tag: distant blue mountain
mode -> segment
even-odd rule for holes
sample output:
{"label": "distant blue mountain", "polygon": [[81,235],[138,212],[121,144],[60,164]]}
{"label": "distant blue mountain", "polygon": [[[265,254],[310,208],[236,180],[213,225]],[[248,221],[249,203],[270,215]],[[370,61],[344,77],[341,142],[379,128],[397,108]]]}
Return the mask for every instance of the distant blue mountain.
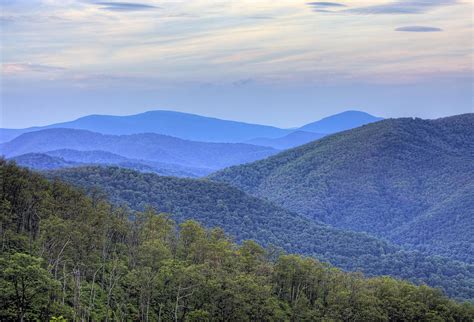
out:
{"label": "distant blue mountain", "polygon": [[150,161],[129,159],[109,152],[101,151],[80,151],[68,149],[57,150],[41,153],[28,153],[10,158],[18,165],[36,170],[53,170],[76,167],[93,166],[116,166],[123,168],[130,169],[146,173],[153,173],[165,176],[186,177],[203,177],[211,172],[207,169],[185,167],[179,165]]}
{"label": "distant blue mountain", "polygon": [[317,133],[301,131],[296,131],[289,134],[279,138],[258,138],[247,141],[246,143],[255,144],[255,145],[271,147],[273,148],[282,150],[291,148],[305,144],[319,139],[325,136],[326,134]]}
{"label": "distant blue mountain", "polygon": [[[95,158],[101,163],[110,163],[110,161],[103,162],[112,155],[105,155],[96,151],[109,152],[129,159],[150,161],[187,167],[207,169],[208,171],[262,159],[279,152],[272,148],[240,143],[220,143],[198,142],[152,133],[125,135],[108,135],[84,130],[70,129],[47,129],[23,134],[9,142],[0,144],[0,155],[10,158],[29,153],[52,153],[49,151],[63,150],[52,156],[61,158],[65,160],[83,163],[88,163]],[[71,152],[63,149],[81,151],[84,153]],[[124,161],[115,159],[114,164]]]}
{"label": "distant blue mountain", "polygon": [[299,128],[299,130],[320,133],[330,134],[343,131],[352,129],[364,125],[382,120],[384,118],[376,117],[365,112],[357,111],[347,111],[342,113],[341,113],[321,119],[321,120],[311,123]]}
{"label": "distant blue mountain", "polygon": [[226,120],[178,112],[159,110],[157,111],[151,111],[135,115],[125,116],[94,115],[86,116],[70,122],[60,123],[42,127],[38,127],[18,130],[6,129],[0,131],[0,136],[1,142],[6,142],[11,140],[21,134],[32,131],[51,128],[69,128],[87,130],[104,134],[119,135],[124,135],[146,133],[154,133],[166,135],[188,140],[208,142],[219,142],[230,143],[243,142],[256,137],[265,137],[274,138],[284,136],[292,131],[273,127]]}
{"label": "distant blue mountain", "polygon": [[[246,142],[257,138],[280,139],[296,131],[293,129],[285,129],[269,126],[232,121],[178,112],[160,110],[151,111],[135,115],[125,116],[93,115],[83,117],[73,121],[54,124],[42,127],[34,127],[23,129],[0,129],[0,143],[10,141],[23,133],[54,128],[82,129],[104,134],[123,135],[147,133],[156,133],[194,141],[231,143]],[[324,134],[329,134],[353,128],[382,119],[363,112],[347,111],[304,126],[298,129],[305,132],[312,132]],[[288,147],[296,146],[291,141],[299,142],[303,135],[295,134],[283,140],[290,141]]]}

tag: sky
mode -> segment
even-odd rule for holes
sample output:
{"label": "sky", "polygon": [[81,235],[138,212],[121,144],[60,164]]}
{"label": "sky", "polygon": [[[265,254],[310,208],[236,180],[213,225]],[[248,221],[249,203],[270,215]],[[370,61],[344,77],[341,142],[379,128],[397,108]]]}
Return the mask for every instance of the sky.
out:
{"label": "sky", "polygon": [[128,1],[60,0],[0,0],[1,52],[0,127],[19,128],[71,120],[89,114],[129,115],[151,110],[166,109],[241,121],[287,127],[299,126],[325,116],[348,110],[361,110],[381,117],[398,117],[411,116],[430,118],[473,112],[473,22],[474,6],[471,0],[347,0],[329,2],[282,0],[160,1],[156,0]]}

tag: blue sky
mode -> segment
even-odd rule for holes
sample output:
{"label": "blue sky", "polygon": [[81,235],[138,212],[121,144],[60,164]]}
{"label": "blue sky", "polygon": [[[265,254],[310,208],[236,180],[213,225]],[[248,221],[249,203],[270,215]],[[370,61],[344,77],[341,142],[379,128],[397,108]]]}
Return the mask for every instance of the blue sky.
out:
{"label": "blue sky", "polygon": [[68,120],[88,114],[131,114],[154,109],[168,109],[238,120],[288,127],[300,125],[327,115],[350,109],[359,109],[383,117],[417,116],[431,118],[473,111],[473,5],[471,1],[441,0],[363,0],[324,2],[287,0],[156,1],[22,0],[0,0],[2,9],[0,15],[2,43],[1,52],[1,127],[24,127]]}

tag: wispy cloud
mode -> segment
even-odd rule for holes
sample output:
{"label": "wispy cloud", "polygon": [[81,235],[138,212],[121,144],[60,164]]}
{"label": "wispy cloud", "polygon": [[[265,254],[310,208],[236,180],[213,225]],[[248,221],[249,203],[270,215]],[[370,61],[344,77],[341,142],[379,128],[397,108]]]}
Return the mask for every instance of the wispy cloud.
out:
{"label": "wispy cloud", "polygon": [[40,73],[57,72],[67,70],[61,67],[37,64],[27,63],[3,63],[1,67],[2,74],[8,75],[12,75],[32,72],[36,73]]}
{"label": "wispy cloud", "polygon": [[346,5],[341,3],[331,2],[310,2],[306,4],[313,7],[346,7]]}
{"label": "wispy cloud", "polygon": [[346,12],[349,12],[361,14],[420,14],[441,6],[446,6],[455,4],[459,1],[455,0],[400,0],[399,1],[395,1],[386,4],[366,6],[354,8],[346,10]]}
{"label": "wispy cloud", "polygon": [[424,26],[406,26],[404,27],[400,27],[395,29],[395,31],[408,32],[439,32],[443,31],[441,28]]}
{"label": "wispy cloud", "polygon": [[152,5],[139,3],[117,2],[96,2],[95,4],[102,7],[99,8],[103,10],[116,11],[139,11],[157,9],[158,7]]}

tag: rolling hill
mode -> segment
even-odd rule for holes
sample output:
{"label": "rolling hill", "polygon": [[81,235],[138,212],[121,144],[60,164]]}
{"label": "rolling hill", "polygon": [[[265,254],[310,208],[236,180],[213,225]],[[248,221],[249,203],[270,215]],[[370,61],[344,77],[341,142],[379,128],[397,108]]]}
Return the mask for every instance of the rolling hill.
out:
{"label": "rolling hill", "polygon": [[79,166],[82,164],[78,163],[64,160],[63,158],[52,156],[46,154],[40,153],[27,153],[11,158],[17,165],[31,169],[40,170],[51,170],[64,168],[71,167]]}
{"label": "rolling hill", "polygon": [[377,117],[364,112],[358,111],[347,111],[327,117],[320,120],[303,126],[298,129],[301,131],[305,131],[309,132],[331,134],[355,128],[371,123],[383,120],[383,118]]}
{"label": "rolling hill", "polygon": [[172,218],[180,222],[190,219],[200,221],[206,228],[221,227],[239,241],[246,239],[252,239],[263,245],[274,245],[290,252],[313,256],[347,270],[361,271],[369,275],[391,275],[418,283],[424,282],[443,289],[452,296],[467,299],[474,298],[474,266],[465,264],[440,257],[430,257],[417,252],[408,252],[395,245],[380,240],[363,233],[355,233],[332,228],[289,211],[263,200],[250,196],[239,190],[226,184],[204,180],[164,177],[116,168],[91,167],[58,170],[48,173],[49,178],[56,178],[97,193],[97,189],[104,192],[111,201],[118,205],[125,205],[136,210],[144,210],[149,205],[158,211],[172,214]]}
{"label": "rolling hill", "polygon": [[237,143],[246,141],[256,137],[280,137],[291,132],[291,131],[274,127],[231,121],[185,113],[161,110],[157,110],[129,116],[94,115],[86,116],[70,122],[59,123],[50,125],[45,127],[36,127],[28,129],[4,129],[0,130],[0,137],[4,142],[9,141],[18,136],[27,132],[53,128],[65,128],[87,130],[104,134],[117,135],[124,135],[148,133],[153,133],[171,136],[192,141]]}
{"label": "rolling hill", "polygon": [[44,171],[83,166],[117,166],[123,168],[130,169],[142,172],[148,172],[166,176],[187,177],[191,178],[204,176],[210,173],[209,169],[191,168],[178,165],[149,161],[128,159],[114,154],[102,151],[80,151],[65,149],[63,150],[58,150],[41,153],[28,153],[13,157],[9,160],[15,161],[17,165],[34,170]]}
{"label": "rolling hill", "polygon": [[321,138],[325,136],[325,134],[301,131],[296,131],[289,134],[279,138],[258,138],[247,141],[246,143],[262,146],[272,147],[279,150],[283,150],[291,148],[305,144],[309,142],[314,141]]}
{"label": "rolling hill", "polygon": [[0,145],[0,152],[8,158],[28,153],[42,153],[65,149],[81,151],[102,151],[112,153],[122,157],[183,166],[190,168],[200,168],[209,170],[222,168],[234,164],[244,163],[263,158],[276,153],[275,149],[247,144],[208,143],[189,141],[157,134],[141,134],[114,136],[101,134],[84,130],[66,129],[50,129],[26,133],[11,141]]}
{"label": "rolling hill", "polygon": [[323,138],[317,141],[250,164],[225,169],[210,176],[212,180],[229,183],[255,196],[267,199],[285,208],[315,220],[321,221],[335,227],[369,233],[409,247],[469,262],[474,262],[474,206],[474,113],[435,120],[407,119],[386,120]]}

